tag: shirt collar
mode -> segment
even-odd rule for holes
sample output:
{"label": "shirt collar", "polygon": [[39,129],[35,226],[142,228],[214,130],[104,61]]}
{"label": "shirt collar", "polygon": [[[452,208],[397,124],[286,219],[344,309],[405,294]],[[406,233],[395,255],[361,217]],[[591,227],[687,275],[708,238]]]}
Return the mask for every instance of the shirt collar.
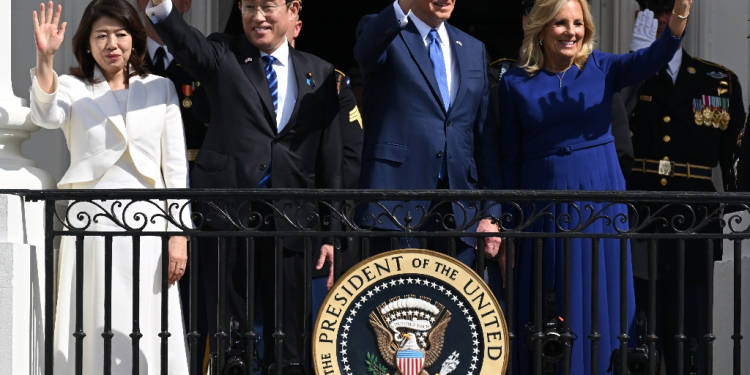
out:
{"label": "shirt collar", "polygon": [[168,57],[168,59],[171,60],[169,57],[170,56],[167,45],[161,45],[159,44],[151,38],[147,36],[147,50],[150,58],[153,63],[155,56],[156,52],[159,47],[163,48],[163,49]]}
{"label": "shirt collar", "polygon": [[[428,35],[432,28],[425,23],[420,19],[412,13],[410,11],[409,15],[411,20],[417,28],[423,40],[427,41]],[[439,26],[436,29],[438,33],[438,39],[443,46],[448,45],[448,39],[449,41],[447,30],[445,26],[445,22],[441,22]]]}
{"label": "shirt collar", "polygon": [[669,63],[669,69],[673,76],[676,76],[680,69],[682,61],[683,54],[682,53],[682,49],[679,49],[675,54],[673,58]]}
{"label": "shirt collar", "polygon": [[[285,39],[281,46],[269,55],[273,56],[279,64],[283,66],[287,66],[288,64],[290,51],[289,46],[288,40],[285,36]],[[264,53],[266,52],[260,51],[261,57],[265,56],[270,54]]]}

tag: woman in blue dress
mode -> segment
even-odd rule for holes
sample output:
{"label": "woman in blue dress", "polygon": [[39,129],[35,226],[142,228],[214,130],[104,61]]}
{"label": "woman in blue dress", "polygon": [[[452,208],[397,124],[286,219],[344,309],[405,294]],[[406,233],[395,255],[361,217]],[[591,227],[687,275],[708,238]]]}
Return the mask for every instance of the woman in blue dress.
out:
{"label": "woman in blue dress", "polygon": [[[612,95],[623,88],[648,78],[669,62],[681,44],[691,0],[676,0],[669,28],[651,47],[623,55],[614,55],[594,50],[595,28],[587,0],[538,0],[529,15],[518,67],[507,71],[499,85],[500,117],[505,188],[543,190],[625,190],[625,183],[618,162],[611,132]],[[591,316],[592,240],[574,238],[571,242],[572,266],[571,276],[570,325],[574,338],[571,359],[571,374],[591,374]],[[598,374],[606,374],[611,352],[621,345],[617,337],[620,333],[620,242],[616,239],[600,240],[599,254],[598,331]],[[513,353],[515,373],[531,374],[534,368],[526,349],[525,324],[534,320],[533,241],[525,238],[520,243],[515,270],[516,299],[514,331],[518,337]],[[599,219],[582,231],[592,233],[614,233],[617,229],[626,230],[627,206],[593,202],[574,202],[576,205],[558,204],[548,209],[553,219],[541,218],[527,230],[531,232],[552,232],[574,228],[599,211],[613,221]],[[543,245],[543,290],[555,289],[558,316],[564,311],[564,239],[545,239]],[[627,258],[627,310],[628,334],[632,335],[631,327],[635,317],[635,304],[629,248]],[[534,207],[526,206],[524,214],[527,220]],[[656,22],[642,16],[637,22]],[[571,215],[568,223],[561,219],[567,214]],[[545,206],[537,203],[536,210]],[[594,209],[587,212],[586,205]]]}

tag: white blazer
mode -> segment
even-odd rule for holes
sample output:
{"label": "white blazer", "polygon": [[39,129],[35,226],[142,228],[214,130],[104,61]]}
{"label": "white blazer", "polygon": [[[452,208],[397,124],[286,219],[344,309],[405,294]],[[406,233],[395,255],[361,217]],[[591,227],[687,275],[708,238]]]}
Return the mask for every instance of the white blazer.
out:
{"label": "white blazer", "polygon": [[[94,78],[101,83],[93,84],[69,75],[54,76],[54,92],[50,94],[43,92],[36,79],[36,68],[31,70],[32,85],[30,97],[31,117],[34,123],[47,129],[63,129],[72,163],[58,184],[58,188],[65,189],[76,183],[93,181],[99,178],[120,159],[128,146],[137,171],[151,181],[151,187],[182,188],[188,187],[187,159],[183,125],[177,95],[172,82],[165,78],[153,75],[143,78],[136,76],[130,77],[127,106],[127,116],[124,120],[115,97],[99,68],[95,67]],[[163,185],[156,182],[163,181]]]}

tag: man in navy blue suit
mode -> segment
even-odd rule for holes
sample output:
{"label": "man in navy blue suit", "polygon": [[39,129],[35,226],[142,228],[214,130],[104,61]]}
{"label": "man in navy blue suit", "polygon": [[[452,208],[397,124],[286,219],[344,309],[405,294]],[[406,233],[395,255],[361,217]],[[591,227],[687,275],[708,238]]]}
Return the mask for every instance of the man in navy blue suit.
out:
{"label": "man in navy blue suit", "polygon": [[[498,131],[495,125],[485,125],[489,96],[489,88],[484,44],[447,23],[456,0],[397,0],[377,15],[366,16],[359,24],[355,56],[362,70],[364,81],[363,101],[364,143],[361,173],[359,187],[367,189],[455,189],[468,190],[501,188],[501,178]],[[358,205],[356,217],[360,226],[394,231],[410,224],[415,226],[423,220],[426,209],[439,214],[447,228],[464,228],[481,232],[498,232],[498,226],[489,218],[470,223],[481,214],[498,216],[499,207],[473,201],[449,204],[426,201],[394,202],[381,202],[389,215],[376,203]],[[467,265],[474,264],[475,242],[472,237],[456,241],[455,256]],[[486,257],[497,256],[501,241],[499,237],[486,238]],[[443,223],[436,223],[432,216],[420,229],[428,231],[445,229]],[[371,248],[376,252],[390,249],[391,243],[373,238]],[[448,253],[447,241],[428,241],[428,248]],[[398,248],[419,247],[417,239],[401,238]],[[450,221],[451,215],[455,215],[455,224]],[[412,218],[411,224],[406,222],[407,216]]]}

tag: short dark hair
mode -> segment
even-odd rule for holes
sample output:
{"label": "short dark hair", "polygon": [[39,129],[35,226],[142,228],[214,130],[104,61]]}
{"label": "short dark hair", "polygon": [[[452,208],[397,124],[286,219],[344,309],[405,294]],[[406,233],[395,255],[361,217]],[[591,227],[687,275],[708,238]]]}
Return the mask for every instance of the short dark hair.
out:
{"label": "short dark hair", "polygon": [[147,34],[136,9],[125,0],[93,0],[85,9],[78,28],[72,39],[73,52],[80,66],[70,68],[70,74],[80,79],[94,83],[94,69],[96,62],[90,52],[89,40],[94,23],[103,17],[109,17],[118,20],[124,24],[126,29],[132,38],[132,45],[134,49],[131,53],[128,63],[134,71],[126,76],[126,80],[135,75],[145,77],[149,73],[144,64],[144,60],[147,49]]}

